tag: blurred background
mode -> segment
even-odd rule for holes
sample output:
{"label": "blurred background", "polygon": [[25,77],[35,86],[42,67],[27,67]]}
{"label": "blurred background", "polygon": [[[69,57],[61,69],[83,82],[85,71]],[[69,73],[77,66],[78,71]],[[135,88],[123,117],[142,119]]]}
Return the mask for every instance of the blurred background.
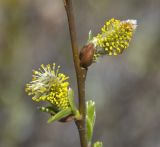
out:
{"label": "blurred background", "polygon": [[[93,34],[97,34],[106,20],[113,18],[124,20],[129,19],[137,19],[138,26],[133,38],[128,49],[122,55],[115,57],[105,57],[100,59],[98,63],[92,65],[89,69],[86,86],[86,98],[96,100],[97,117],[95,126],[93,140],[99,140],[103,141],[105,147],[160,147],[160,52],[160,0],[154,0],[73,0],[74,9],[79,47],[82,47],[86,42],[89,30],[91,29]],[[42,63],[46,64],[56,62],[57,65],[61,65],[61,71],[70,76],[71,87],[76,87],[76,80],[74,70],[67,20],[62,0],[0,0],[0,147],[80,147],[77,129],[73,122],[63,124],[58,122],[51,124],[46,123],[48,115],[40,112],[35,108],[37,106],[25,92],[25,84],[31,81],[32,69],[37,69]]]}

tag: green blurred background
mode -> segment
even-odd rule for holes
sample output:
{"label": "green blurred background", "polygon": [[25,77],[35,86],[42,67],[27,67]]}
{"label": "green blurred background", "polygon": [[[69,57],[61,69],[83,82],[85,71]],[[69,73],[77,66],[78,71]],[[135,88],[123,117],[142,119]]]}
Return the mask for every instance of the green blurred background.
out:
{"label": "green blurred background", "polygon": [[[112,17],[123,20],[128,19],[137,19],[138,27],[129,48],[122,55],[115,57],[105,57],[97,63],[92,65],[89,69],[86,86],[86,90],[87,99],[92,99],[96,101],[97,115],[93,139],[94,141],[99,140],[103,141],[105,147],[160,147],[160,56],[160,0],[73,0],[76,22],[77,34],[80,48],[86,43],[88,33],[90,28],[94,34],[97,34],[104,22]],[[67,20],[62,0],[0,0],[0,147],[80,147],[77,129],[73,122],[63,124],[58,122],[48,125],[46,122],[49,115],[39,112],[36,108],[37,104],[32,101],[31,97],[27,96],[24,90],[25,84],[31,80],[32,69],[37,69],[42,63],[46,64],[55,62],[62,67],[61,70],[69,76],[72,87],[76,87],[76,80],[73,65]]]}

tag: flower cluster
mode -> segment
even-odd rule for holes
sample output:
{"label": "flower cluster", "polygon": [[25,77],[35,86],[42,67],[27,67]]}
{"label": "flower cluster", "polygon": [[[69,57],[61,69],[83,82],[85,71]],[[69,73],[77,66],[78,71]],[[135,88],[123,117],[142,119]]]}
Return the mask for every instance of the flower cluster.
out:
{"label": "flower cluster", "polygon": [[42,101],[46,101],[52,104],[57,110],[58,111],[65,109],[69,107],[68,92],[69,87],[69,83],[66,81],[69,77],[61,73],[59,73],[59,69],[60,67],[59,65],[57,69],[55,64],[52,65],[54,66],[48,65],[46,65],[46,66],[42,64],[40,69],[37,71],[33,71],[33,77],[32,81],[28,84],[26,86],[26,91],[28,94],[34,96],[32,97],[33,101],[39,102]]}
{"label": "flower cluster", "polygon": [[113,18],[111,20],[107,21],[105,25],[101,28],[101,33],[94,37],[89,40],[89,43],[93,43],[96,50],[95,49],[94,58],[93,60],[96,61],[98,57],[105,55],[117,55],[122,53],[124,49],[126,49],[129,45],[130,40],[131,40],[133,33],[137,26],[137,24],[136,20],[127,20],[123,21],[117,20]]}

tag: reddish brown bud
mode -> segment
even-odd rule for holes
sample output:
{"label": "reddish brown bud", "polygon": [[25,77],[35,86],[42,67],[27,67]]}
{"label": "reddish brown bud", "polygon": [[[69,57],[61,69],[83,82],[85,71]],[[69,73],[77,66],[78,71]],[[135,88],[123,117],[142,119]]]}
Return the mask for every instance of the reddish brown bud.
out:
{"label": "reddish brown bud", "polygon": [[94,53],[95,51],[94,44],[90,43],[89,44],[84,46],[81,50],[79,55],[80,61],[80,66],[84,68],[86,68],[92,64],[93,60]]}
{"label": "reddish brown bud", "polygon": [[66,122],[69,122],[74,120],[74,115],[71,115],[67,116],[59,120],[59,122],[64,122],[62,123]]}

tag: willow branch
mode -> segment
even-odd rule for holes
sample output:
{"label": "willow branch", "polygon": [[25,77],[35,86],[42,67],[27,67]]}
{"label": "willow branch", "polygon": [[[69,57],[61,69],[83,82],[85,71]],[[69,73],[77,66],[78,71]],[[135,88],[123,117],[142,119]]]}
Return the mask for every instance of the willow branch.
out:
{"label": "willow branch", "polygon": [[72,4],[72,0],[64,0],[64,4],[67,15],[69,28],[71,41],[73,57],[75,70],[76,71],[77,83],[78,87],[79,105],[79,110],[82,117],[82,119],[81,120],[77,120],[76,122],[79,132],[80,137],[81,147],[87,147],[86,127],[86,117],[85,119],[86,114],[85,97],[85,82],[87,71],[87,70],[80,67],[80,62],[79,58],[78,47],[76,33],[74,17],[74,14]]}

